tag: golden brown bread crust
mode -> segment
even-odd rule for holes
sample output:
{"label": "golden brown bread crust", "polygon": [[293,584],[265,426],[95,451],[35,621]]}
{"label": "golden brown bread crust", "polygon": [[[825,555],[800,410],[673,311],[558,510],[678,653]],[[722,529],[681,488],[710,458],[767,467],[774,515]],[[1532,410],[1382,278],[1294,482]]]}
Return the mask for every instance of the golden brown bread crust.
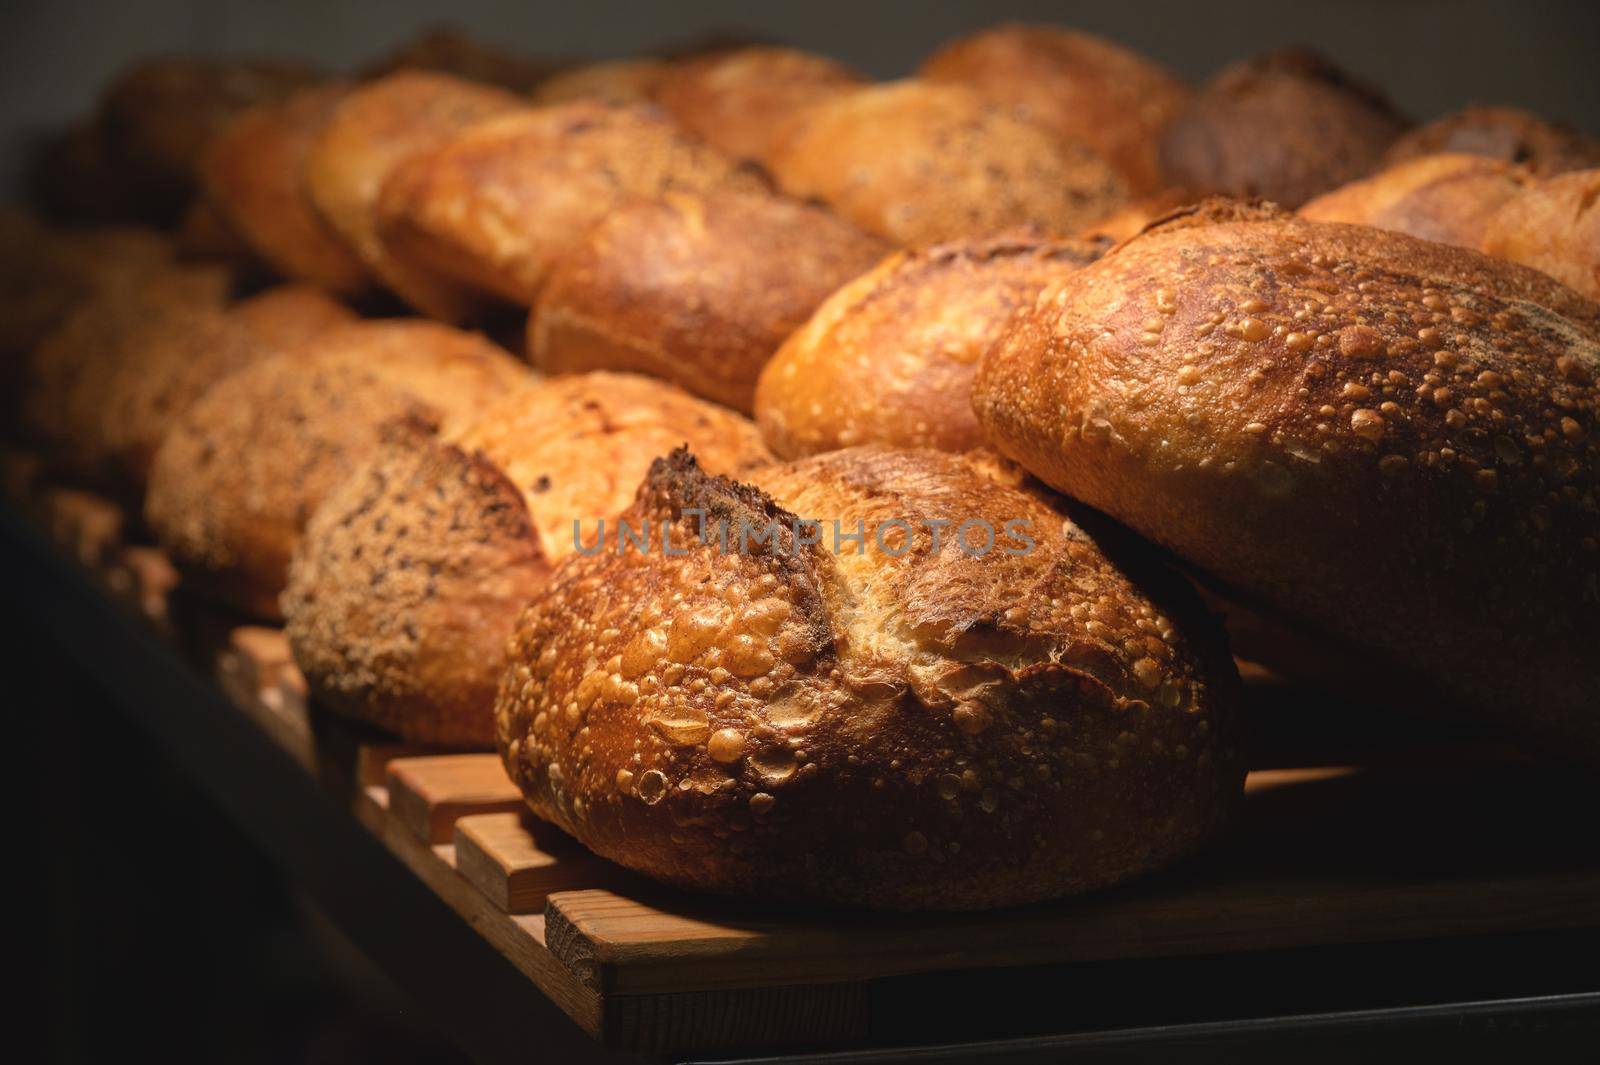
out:
{"label": "golden brown bread crust", "polygon": [[1544,177],[1571,170],[1600,167],[1600,140],[1546,121],[1525,110],[1509,107],[1470,107],[1441,117],[1401,136],[1389,147],[1384,160],[1390,165],[1424,155],[1440,153],[1464,153],[1488,157],[1521,165]]}
{"label": "golden brown bread crust", "polygon": [[762,182],[716,151],[690,140],[654,108],[584,101],[528,110],[477,124],[437,150],[417,156],[402,165],[385,185],[378,208],[384,239],[406,260],[436,265],[462,281],[523,306],[532,306],[551,263],[623,202],[675,190],[698,191],[720,187],[762,189]]}
{"label": "golden brown bread crust", "polygon": [[831,58],[790,48],[758,45],[716,51],[669,64],[654,92],[654,100],[685,129],[733,158],[764,160],[789,121],[804,108],[853,90],[867,82],[863,76]]}
{"label": "golden brown bread crust", "polygon": [[773,194],[715,190],[704,194],[672,193],[655,200],[639,200],[615,210],[551,269],[528,322],[528,360],[548,374],[607,369],[642,372],[666,379],[692,392],[748,413],[760,370],[784,340],[835,289],[872,266],[890,247],[823,209]]}
{"label": "golden brown bread crust", "polygon": [[596,62],[582,65],[555,74],[545,80],[532,95],[532,102],[541,105],[561,104],[583,99],[591,99],[614,104],[646,103],[652,99],[669,66],[666,61],[654,58],[632,58]]}
{"label": "golden brown bread crust", "polygon": [[1533,180],[1526,169],[1488,157],[1460,154],[1418,156],[1317,197],[1300,208],[1300,216],[1312,221],[1360,224],[1407,233],[1425,239],[1476,249],[1481,244],[1487,219]]}
{"label": "golden brown bread crust", "polygon": [[236,116],[206,147],[199,164],[200,180],[207,199],[250,247],[284,277],[310,282],[346,296],[359,295],[369,287],[369,276],[359,257],[313,207],[302,177],[312,145],[350,87],[342,83],[330,83],[301,91],[282,101],[255,106]]}
{"label": "golden brown bread crust", "polygon": [[901,244],[913,245],[990,234],[1015,225],[1033,224],[1050,233],[1070,235],[1116,208],[1127,194],[1123,180],[1094,153],[988,103],[965,86],[908,80],[861,89],[811,107],[797,117],[766,161],[782,187],[795,196],[820,198],[862,227]]}
{"label": "golden brown bread crust", "polygon": [[1135,236],[1150,224],[1177,210],[1203,198],[1183,190],[1173,188],[1134,200],[1089,226],[1079,234],[1079,239],[1108,247]]}
{"label": "golden brown bread crust", "polygon": [[146,379],[142,369],[153,360],[181,373],[188,358],[202,359],[198,374],[214,366],[229,366],[240,353],[240,345],[222,335],[228,331],[217,321],[231,282],[225,270],[168,266],[113,281],[85,300],[44,337],[27,359],[21,414],[25,433],[42,448],[52,471],[65,479],[124,496],[123,475],[131,471],[123,460],[137,458],[126,449],[152,441],[135,429],[144,402],[127,394],[130,389],[146,397],[163,392],[164,383]]}
{"label": "golden brown bread crust", "polygon": [[301,347],[328,329],[357,321],[357,316],[348,307],[330,298],[316,287],[299,284],[285,284],[275,286],[234,304],[228,310],[228,315],[246,329],[263,345],[278,350],[291,350]]}
{"label": "golden brown bread crust", "polygon": [[964,451],[982,445],[982,431],[971,408],[970,386],[977,359],[1016,311],[1030,304],[1047,283],[1098,257],[1098,246],[1022,233],[936,245],[923,251],[901,251],[835,293],[782,346],[763,370],[756,394],[756,418],[768,446],[781,458],[793,458],[865,443]]}
{"label": "golden brown bread crust", "polygon": [[[1233,804],[1243,776],[1235,745],[1235,678],[1217,632],[1182,586],[1124,574],[1044,496],[994,481],[957,455],[859,448],[768,469],[754,486],[705,475],[683,451],[655,464],[626,519],[676,522],[672,548],[572,556],[519,622],[496,706],[502,757],[534,810],[603,855],[648,875],[691,889],[896,909],[968,909],[1024,903],[1103,886],[1172,861],[1211,835]],[[758,527],[799,516],[874,533],[886,520],[987,520],[997,529],[997,547],[981,559],[917,533],[860,555],[796,543],[791,531],[743,552],[696,540],[693,510]],[[1031,521],[1032,552],[1003,555],[1002,522]]]}
{"label": "golden brown bread crust", "polygon": [[406,70],[364,85],[344,97],[315,139],[305,160],[304,184],[316,209],[379,280],[414,308],[437,319],[461,323],[482,313],[482,304],[456,283],[423,264],[402,261],[392,254],[380,236],[376,207],[385,181],[396,168],[413,155],[436,148],[479,119],[516,110],[526,102],[504,91],[439,74]]}
{"label": "golden brown bread crust", "polygon": [[552,62],[514,54],[491,47],[450,25],[435,25],[428,28],[363,69],[363,77],[377,78],[401,71],[431,71],[474,82],[489,84],[519,94],[530,93],[557,69]]}
{"label": "golden brown bread crust", "polygon": [[345,476],[376,449],[385,422],[410,417],[435,425],[470,418],[529,379],[525,369],[483,338],[417,319],[334,326],[301,348],[259,360],[217,382],[185,412],[163,441],[152,470],[144,515],[159,541],[198,590],[262,617],[279,617],[277,600],[294,545],[316,505]]}
{"label": "golden brown bread crust", "polygon": [[1090,146],[1117,169],[1134,195],[1149,195],[1163,188],[1156,149],[1163,131],[1189,101],[1194,92],[1162,66],[1131,50],[1094,35],[1058,27],[1012,23],[993,27],[948,43],[924,62],[917,75],[930,81],[965,83],[989,99],[1013,109],[1022,117]]}
{"label": "golden brown bread crust", "polygon": [[542,589],[554,564],[573,551],[575,519],[592,541],[597,520],[620,513],[652,460],[684,442],[706,450],[711,468],[739,474],[769,460],[747,420],[660,382],[628,375],[599,373],[542,382],[497,405],[464,432],[440,437],[415,424],[397,428],[382,452],[333,492],[315,514],[296,552],[283,602],[295,658],[318,698],[339,711],[396,732],[407,740],[463,747],[492,747],[494,693],[504,667],[505,644],[523,607]]}
{"label": "golden brown bread crust", "polygon": [[1600,168],[1565,173],[1536,183],[1505,203],[1486,223],[1480,246],[1484,252],[1538,269],[1594,300],[1600,300]]}
{"label": "golden brown bread crust", "polygon": [[1204,86],[1191,105],[1169,125],[1159,148],[1163,174],[1170,184],[1206,193],[1265,198],[1291,208],[1377,168],[1386,148],[1406,127],[1405,121],[1378,92],[1357,82],[1316,53],[1301,49],[1288,49],[1229,66]]}
{"label": "golden brown bread crust", "polygon": [[994,444],[1054,487],[1110,514],[1248,597],[1431,681],[1459,702],[1586,756],[1600,755],[1600,675],[1593,666],[1600,635],[1600,510],[1596,479],[1600,426],[1595,377],[1600,370],[1600,307],[1537,272],[1468,251],[1377,229],[1261,216],[1206,225],[1203,211],[1135,237],[1039,300],[983,358],[973,392],[976,409]]}
{"label": "golden brown bread crust", "polygon": [[159,211],[174,211],[194,192],[199,159],[208,141],[238,113],[253,104],[279,99],[318,80],[318,72],[299,62],[256,58],[174,57],[145,60],[123,70],[107,87],[100,101],[99,123],[112,157],[117,161],[119,180],[137,186]]}

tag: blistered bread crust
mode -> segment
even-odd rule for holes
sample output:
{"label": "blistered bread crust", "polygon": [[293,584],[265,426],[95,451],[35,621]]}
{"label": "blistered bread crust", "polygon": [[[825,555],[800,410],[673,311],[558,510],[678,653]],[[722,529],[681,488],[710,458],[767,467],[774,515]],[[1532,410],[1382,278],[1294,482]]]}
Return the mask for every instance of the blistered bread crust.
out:
{"label": "blistered bread crust", "polygon": [[991,100],[1014,109],[1020,116],[1087,144],[1117,169],[1135,195],[1149,195],[1162,188],[1157,149],[1162,132],[1193,96],[1192,90],[1159,64],[1131,50],[1094,35],[1051,26],[1012,23],[987,29],[948,43],[923,63],[917,75],[932,81],[961,83],[972,87]]}
{"label": "blistered bread crust", "polygon": [[1600,682],[1593,651],[1600,643],[1600,425],[1595,378],[1600,369],[1600,306],[1534,271],[1469,251],[1370,228],[1278,218],[1260,209],[1230,207],[1211,225],[1204,207],[1144,232],[1042,296],[981,361],[973,401],[993,443],[1049,484],[1112,515],[1242,593],[1436,683],[1454,699],[1575,750],[1600,755]]}
{"label": "blistered bread crust", "polygon": [[1368,225],[1468,248],[1479,249],[1488,220],[1505,204],[1533,182],[1532,175],[1522,167],[1486,157],[1460,154],[1419,156],[1319,196],[1303,206],[1298,213],[1307,220]]}
{"label": "blistered bread crust", "polygon": [[303,348],[262,359],[220,380],[195,402],[165,437],[153,464],[144,516],[160,542],[199,590],[261,617],[275,618],[291,552],[317,504],[377,448],[385,423],[405,417],[433,424],[469,419],[529,379],[517,362],[481,338],[439,324],[414,321],[361,323],[333,328]]}
{"label": "blistered bread crust", "polygon": [[[1233,803],[1243,779],[1235,743],[1234,676],[1215,631],[1178,589],[1125,577],[1085,533],[1040,496],[991,479],[956,455],[855,448],[771,469],[753,485],[705,475],[684,451],[656,463],[625,520],[674,520],[674,550],[573,555],[519,622],[496,710],[503,761],[535,811],[604,856],[655,878],[696,890],[896,909],[968,909],[1021,903],[1099,887],[1169,862],[1209,837]],[[888,518],[1029,519],[1038,545],[1027,555],[967,557],[947,538],[936,555],[925,536],[884,542],[904,553],[835,554],[787,534],[742,552],[695,539],[692,512],[758,525],[799,515],[874,529]]]}
{"label": "blistered bread crust", "polygon": [[435,264],[466,283],[523,306],[532,306],[552,262],[621,204],[638,197],[656,197],[676,190],[694,192],[723,186],[760,191],[764,183],[720,153],[685,136],[656,109],[643,106],[615,106],[588,99],[535,109],[479,123],[437,150],[410,159],[386,183],[378,207],[383,235],[407,261]]}
{"label": "blistered bread crust", "polygon": [[551,375],[605,369],[642,372],[669,380],[694,393],[749,413],[760,370],[783,342],[834,290],[873,266],[890,248],[886,243],[863,232],[824,209],[771,194],[724,191],[676,193],[619,207],[554,265],[528,320],[528,360]]}
{"label": "blistered bread crust", "polygon": [[977,359],[1019,308],[1030,306],[1041,288],[1098,256],[1097,245],[1020,233],[951,243],[897,253],[832,295],[781,347],[762,372],[756,392],[756,418],[767,444],[780,458],[792,458],[864,443],[964,451],[982,444],[982,431],[971,409],[970,387]]}
{"label": "blistered bread crust", "polygon": [[663,383],[629,375],[598,374],[541,382],[496,405],[464,431],[440,436],[422,424],[406,423],[390,429],[384,448],[320,505],[295,554],[283,603],[295,659],[318,698],[343,714],[370,722],[414,742],[484,748],[494,743],[492,706],[509,635],[520,612],[545,584],[552,566],[574,550],[575,520],[592,540],[598,519],[611,519],[625,507],[652,460],[684,442],[704,450],[712,469],[741,474],[769,459],[749,421]]}
{"label": "blistered bread crust", "polygon": [[860,89],[813,106],[796,118],[767,161],[780,186],[795,196],[819,198],[862,227],[903,245],[913,245],[990,234],[1012,226],[1033,224],[1050,233],[1070,236],[1116,208],[1127,196],[1126,184],[1114,170],[1088,148],[1065,141],[1045,128],[1021,120],[965,86],[910,80]]}

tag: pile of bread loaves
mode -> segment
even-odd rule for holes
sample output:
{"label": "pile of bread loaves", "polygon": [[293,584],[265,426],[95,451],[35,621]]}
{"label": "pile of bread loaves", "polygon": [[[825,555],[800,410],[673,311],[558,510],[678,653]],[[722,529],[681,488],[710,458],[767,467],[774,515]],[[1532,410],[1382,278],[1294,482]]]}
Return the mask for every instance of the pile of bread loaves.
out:
{"label": "pile of bread loaves", "polygon": [[727,45],[579,66],[516,59],[439,32],[349,79],[271,61],[171,59],[134,67],[38,166],[41,198],[70,228],[7,214],[2,345],[19,397],[18,427],[55,476],[126,500],[198,594],[284,625],[317,701],[418,743],[497,749],[536,813],[620,864],[689,889],[903,909],[1005,906],[1099,887],[1169,863],[1217,833],[1242,794],[1238,680],[1222,625],[1190,580],[1574,758],[1600,758],[1600,142],[1509,108],[1469,109],[1414,129],[1376,92],[1301,50],[1239,63],[1196,91],[1128,49],[1070,30],[1004,25],[948,44],[906,80],[875,84],[833,60],[780,47]]}

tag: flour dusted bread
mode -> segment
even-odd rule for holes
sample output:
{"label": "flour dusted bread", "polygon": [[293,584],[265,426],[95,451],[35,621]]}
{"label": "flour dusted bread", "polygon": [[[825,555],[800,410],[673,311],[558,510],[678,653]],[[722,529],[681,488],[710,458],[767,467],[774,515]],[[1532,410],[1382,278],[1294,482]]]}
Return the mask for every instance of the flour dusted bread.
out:
{"label": "flour dusted bread", "polygon": [[752,424],[730,411],[692,398],[669,384],[631,375],[598,373],[549,380],[519,391],[461,430],[438,434],[414,421],[394,427],[380,452],[332,493],[315,514],[295,556],[284,601],[288,633],[298,662],[318,700],[334,709],[385,728],[411,741],[466,747],[493,746],[493,696],[504,667],[505,644],[523,607],[543,588],[553,567],[576,549],[575,521],[591,543],[598,523],[624,510],[651,461],[684,442],[703,451],[709,468],[739,475],[768,461]]}
{"label": "flour dusted bread", "polygon": [[1127,196],[1126,184],[1112,168],[1090,149],[1017,117],[966,87],[912,79],[864,88],[812,106],[796,118],[765,161],[781,186],[794,196],[819,198],[860,226],[900,244],[914,245],[987,234],[1012,226],[1033,224],[1048,232],[1069,236],[1110,212]]}
{"label": "flour dusted bread", "polygon": [[532,305],[551,263],[616,208],[632,198],[724,187],[762,190],[762,182],[718,152],[686,137],[655,108],[583,101],[529,110],[478,124],[436,150],[410,159],[387,180],[378,208],[384,237],[407,261],[439,266],[462,282],[522,306]]}
{"label": "flour dusted bread", "polygon": [[767,46],[714,50],[707,54],[685,58],[667,67],[654,91],[654,99],[684,129],[734,158],[761,160],[765,158],[792,119],[809,106],[839,96],[865,84],[864,77],[833,59],[790,48]]}
{"label": "flour dusted bread", "polygon": [[783,341],[835,289],[873,266],[891,247],[822,208],[766,192],[715,189],[702,193],[673,193],[620,206],[553,266],[529,318],[527,348],[532,364],[551,374],[603,369],[636,371],[667,379],[697,394],[749,413],[758,374]]}
{"label": "flour dusted bread", "polygon": [[1441,153],[1473,154],[1525,166],[1537,175],[1548,176],[1571,170],[1600,167],[1600,139],[1551,123],[1527,111],[1515,107],[1467,107],[1424,124],[1398,138],[1386,152],[1386,162],[1392,164],[1420,156]]}
{"label": "flour dusted bread", "polygon": [[1534,180],[1526,168],[1487,157],[1462,154],[1441,154],[1415,157],[1317,197],[1299,209],[1300,216],[1313,221],[1353,223],[1398,231],[1422,238],[1475,249],[1481,245],[1488,219]]}
{"label": "flour dusted bread", "polygon": [[[660,880],[697,890],[894,909],[968,909],[1024,903],[1103,886],[1168,863],[1210,837],[1233,804],[1241,783],[1233,703],[1237,681],[1214,627],[1185,589],[1141,567],[1123,571],[1088,534],[1040,494],[994,479],[964,458],[928,451],[853,449],[767,469],[750,484],[706,475],[684,451],[656,463],[624,518],[657,528],[657,549],[570,557],[518,624],[496,709],[503,761],[535,811],[604,856]],[[998,537],[991,553],[971,556],[947,536],[935,550],[922,521],[989,522]],[[793,532],[795,517],[867,529],[864,553]],[[724,550],[715,528],[778,525],[773,537],[740,551],[733,531]],[[1031,551],[1007,554],[1004,522],[1030,522]],[[675,556],[660,550],[659,528],[673,521]],[[707,515],[707,540],[695,537],[699,512]]]}
{"label": "flour dusted bread", "polygon": [[983,358],[974,389],[976,410],[995,445],[1048,483],[1152,538],[1233,591],[1429,680],[1457,701],[1580,756],[1600,756],[1600,676],[1593,659],[1600,642],[1600,408],[1600,306],[1535,271],[1465,250],[1366,227],[1309,222],[1231,206],[1178,217],[1137,236],[1042,297]]}
{"label": "flour dusted bread", "polygon": [[1600,168],[1567,172],[1535,183],[1501,205],[1485,224],[1480,248],[1487,253],[1538,269],[1594,300],[1600,300]]}
{"label": "flour dusted bread", "polygon": [[1167,128],[1159,148],[1163,174],[1169,184],[1199,192],[1265,198],[1290,208],[1377,168],[1387,147],[1406,129],[1406,122],[1380,93],[1350,77],[1319,54],[1303,49],[1289,49],[1231,65],[1206,84],[1192,102]]}
{"label": "flour dusted bread", "polygon": [[389,174],[414,154],[434,149],[476,121],[525,107],[524,101],[509,92],[441,74],[419,71],[400,71],[360,87],[342,99],[313,142],[306,157],[304,182],[315,208],[376,277],[395,294],[422,313],[450,322],[465,322],[484,312],[482,302],[425,263],[401,261],[387,248],[379,231],[377,212],[379,195]]}
{"label": "flour dusted bread", "polygon": [[360,295],[369,285],[369,275],[361,260],[314,207],[302,178],[310,148],[351,86],[331,83],[300,91],[284,100],[258,105],[239,114],[208,143],[200,159],[199,174],[207,200],[249,247],[283,277],[314,283],[340,295]]}
{"label": "flour dusted bread", "polygon": [[218,381],[186,411],[169,432],[155,458],[145,509],[146,520],[194,588],[260,617],[275,618],[289,558],[307,520],[325,495],[376,449],[386,422],[407,417],[435,426],[473,417],[530,379],[525,368],[479,336],[421,320],[361,322],[333,328],[299,348],[260,359]]}
{"label": "flour dusted bread", "polygon": [[1031,304],[1041,288],[1098,256],[1098,246],[1025,233],[952,242],[925,249],[898,252],[832,295],[783,345],[763,370],[756,392],[755,416],[767,443],[779,457],[790,458],[866,443],[965,451],[982,444],[982,431],[971,408],[970,386],[977,359],[1018,310]]}
{"label": "flour dusted bread", "polygon": [[1088,145],[1116,169],[1134,194],[1153,194],[1162,188],[1157,149],[1162,132],[1190,100],[1192,90],[1155,62],[1115,43],[1084,32],[1049,26],[1005,23],[950,42],[924,62],[917,73],[926,80],[967,84],[989,99],[1014,109],[1020,116]]}

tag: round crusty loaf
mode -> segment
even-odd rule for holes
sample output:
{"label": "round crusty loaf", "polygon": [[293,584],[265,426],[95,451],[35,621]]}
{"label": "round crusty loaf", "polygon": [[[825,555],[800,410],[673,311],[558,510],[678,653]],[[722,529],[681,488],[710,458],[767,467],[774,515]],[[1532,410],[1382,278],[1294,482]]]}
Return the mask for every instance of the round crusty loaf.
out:
{"label": "round crusty loaf", "polygon": [[666,61],[658,58],[629,58],[583,64],[557,73],[544,80],[532,95],[532,102],[541,105],[561,104],[583,99],[591,99],[614,104],[649,103],[670,66]]}
{"label": "round crusty loaf", "polygon": [[[970,909],[1023,903],[1103,886],[1170,862],[1213,834],[1241,789],[1233,703],[1237,680],[1214,625],[1183,586],[1137,568],[1130,577],[1044,495],[993,478],[964,456],[864,447],[763,470],[755,486],[706,475],[683,450],[656,463],[624,521],[653,523],[653,548],[571,556],[519,622],[496,706],[502,758],[534,810],[600,854],[647,875],[692,889],[897,909]],[[866,546],[796,543],[795,516],[866,532]],[[955,530],[962,521],[990,523],[995,542],[982,557],[962,549]],[[776,520],[778,531],[739,550],[741,523],[758,532]],[[922,522],[952,521],[937,548]],[[671,555],[662,550],[660,523],[671,520]],[[964,541],[977,553],[985,539],[974,525]],[[706,541],[696,538],[697,512],[709,515]]]}
{"label": "round crusty loaf", "polygon": [[615,106],[588,99],[512,114],[480,123],[435,151],[416,156],[398,168],[385,185],[378,207],[383,235],[399,255],[447,270],[459,280],[523,306],[533,305],[550,264],[620,204],[637,197],[654,197],[673,190],[698,191],[721,187],[763,190],[763,182],[718,152],[686,137],[656,109],[643,106]]}
{"label": "round crusty loaf", "polygon": [[1441,154],[1415,157],[1322,195],[1303,205],[1298,214],[1311,221],[1352,223],[1403,232],[1420,238],[1476,249],[1481,244],[1486,223],[1499,207],[1514,197],[1533,180],[1525,168],[1486,157],[1462,154]]}
{"label": "round crusty loaf", "polygon": [[734,158],[764,160],[788,123],[804,108],[851,91],[865,83],[865,78],[833,59],[790,48],[760,45],[714,51],[669,64],[654,91],[654,100],[686,130]]}
{"label": "round crusty loaf", "polygon": [[1378,92],[1357,82],[1320,55],[1303,49],[1290,49],[1234,64],[1221,72],[1204,87],[1189,107],[1169,125],[1158,150],[1167,183],[1199,192],[1265,198],[1291,208],[1377,168],[1387,146],[1406,129],[1406,122]]}
{"label": "round crusty loaf", "polygon": [[917,75],[931,81],[963,83],[1028,119],[1090,146],[1118,170],[1134,194],[1153,194],[1162,188],[1156,149],[1163,130],[1189,101],[1193,92],[1166,69],[1140,54],[1094,35],[1052,26],[1009,24],[993,27],[948,43],[923,63]]}
{"label": "round crusty loaf", "polygon": [[530,362],[549,374],[601,369],[632,370],[665,378],[695,393],[749,413],[758,374],[783,341],[833,290],[874,265],[890,247],[821,208],[769,193],[715,190],[701,194],[675,192],[654,200],[640,200],[617,209],[551,268],[528,321],[527,350]]}
{"label": "round crusty loaf", "polygon": [[350,86],[342,83],[331,83],[302,91],[283,101],[259,105],[242,112],[208,143],[198,167],[204,193],[232,230],[241,235],[254,252],[285,277],[310,282],[344,295],[359,295],[369,286],[368,274],[360,259],[313,207],[302,176],[310,148]]}
{"label": "round crusty loaf", "polygon": [[1463,153],[1488,157],[1524,166],[1541,176],[1600,166],[1600,140],[1546,121],[1525,110],[1509,107],[1470,107],[1441,117],[1400,136],[1389,148],[1384,159],[1390,165],[1420,156],[1439,153]]}
{"label": "round crusty loaf", "polygon": [[520,612],[544,585],[553,566],[575,549],[574,520],[592,541],[598,520],[621,512],[654,458],[685,442],[703,453],[711,469],[736,475],[768,461],[749,421],[648,377],[598,373],[543,381],[498,404],[463,431],[439,436],[413,423],[396,428],[381,453],[335,490],[317,510],[296,552],[283,602],[288,634],[298,663],[319,702],[415,741],[461,747],[489,747],[494,744],[493,703],[508,637]]}
{"label": "round crusty loaf", "polygon": [[379,281],[420,312],[445,321],[464,322],[483,312],[478,300],[426,264],[399,260],[385,245],[378,228],[377,205],[385,180],[407,158],[439,146],[476,121],[522,108],[526,102],[502,90],[435,73],[404,70],[359,87],[344,97],[316,136],[305,159],[304,186],[317,210]]}
{"label": "round crusty loaf", "polygon": [[279,617],[278,598],[294,546],[315,507],[338,482],[376,449],[385,422],[409,417],[434,425],[472,417],[531,379],[525,368],[479,336],[420,320],[396,320],[336,326],[300,348],[263,358],[217,382],[185,412],[163,441],[154,461],[144,513],[158,540],[197,590],[263,618]]}
{"label": "round crusty loaf", "polygon": [[820,198],[855,223],[896,242],[911,245],[989,234],[1013,226],[1033,224],[1050,233],[1069,235],[1116,209],[1127,193],[1122,179],[1090,149],[1007,113],[965,86],[907,80],[860,89],[812,106],[797,116],[766,161],[781,186],[795,196]]}
{"label": "round crusty loaf", "polygon": [[1600,168],[1564,173],[1533,184],[1502,205],[1486,222],[1480,246],[1484,252],[1538,269],[1594,300],[1600,300]]}
{"label": "round crusty loaf", "polygon": [[1600,673],[1593,666],[1600,635],[1600,424],[1595,377],[1600,370],[1600,307],[1541,274],[1470,251],[1371,228],[1307,222],[1258,209],[1201,210],[1136,236],[1040,299],[983,358],[974,387],[976,409],[995,445],[1047,482],[1166,546],[1230,589],[1427,679],[1461,703],[1587,755],[1600,755]]}
{"label": "round crusty loaf", "polygon": [[977,358],[1017,310],[1030,304],[1045,284],[1094,259],[1100,250],[1094,245],[1023,233],[955,242],[896,254],[831,296],[780,348],[762,372],[756,395],[756,417],[768,446],[780,457],[791,458],[866,443],[960,451],[978,447],[984,439],[971,408],[970,384]]}

